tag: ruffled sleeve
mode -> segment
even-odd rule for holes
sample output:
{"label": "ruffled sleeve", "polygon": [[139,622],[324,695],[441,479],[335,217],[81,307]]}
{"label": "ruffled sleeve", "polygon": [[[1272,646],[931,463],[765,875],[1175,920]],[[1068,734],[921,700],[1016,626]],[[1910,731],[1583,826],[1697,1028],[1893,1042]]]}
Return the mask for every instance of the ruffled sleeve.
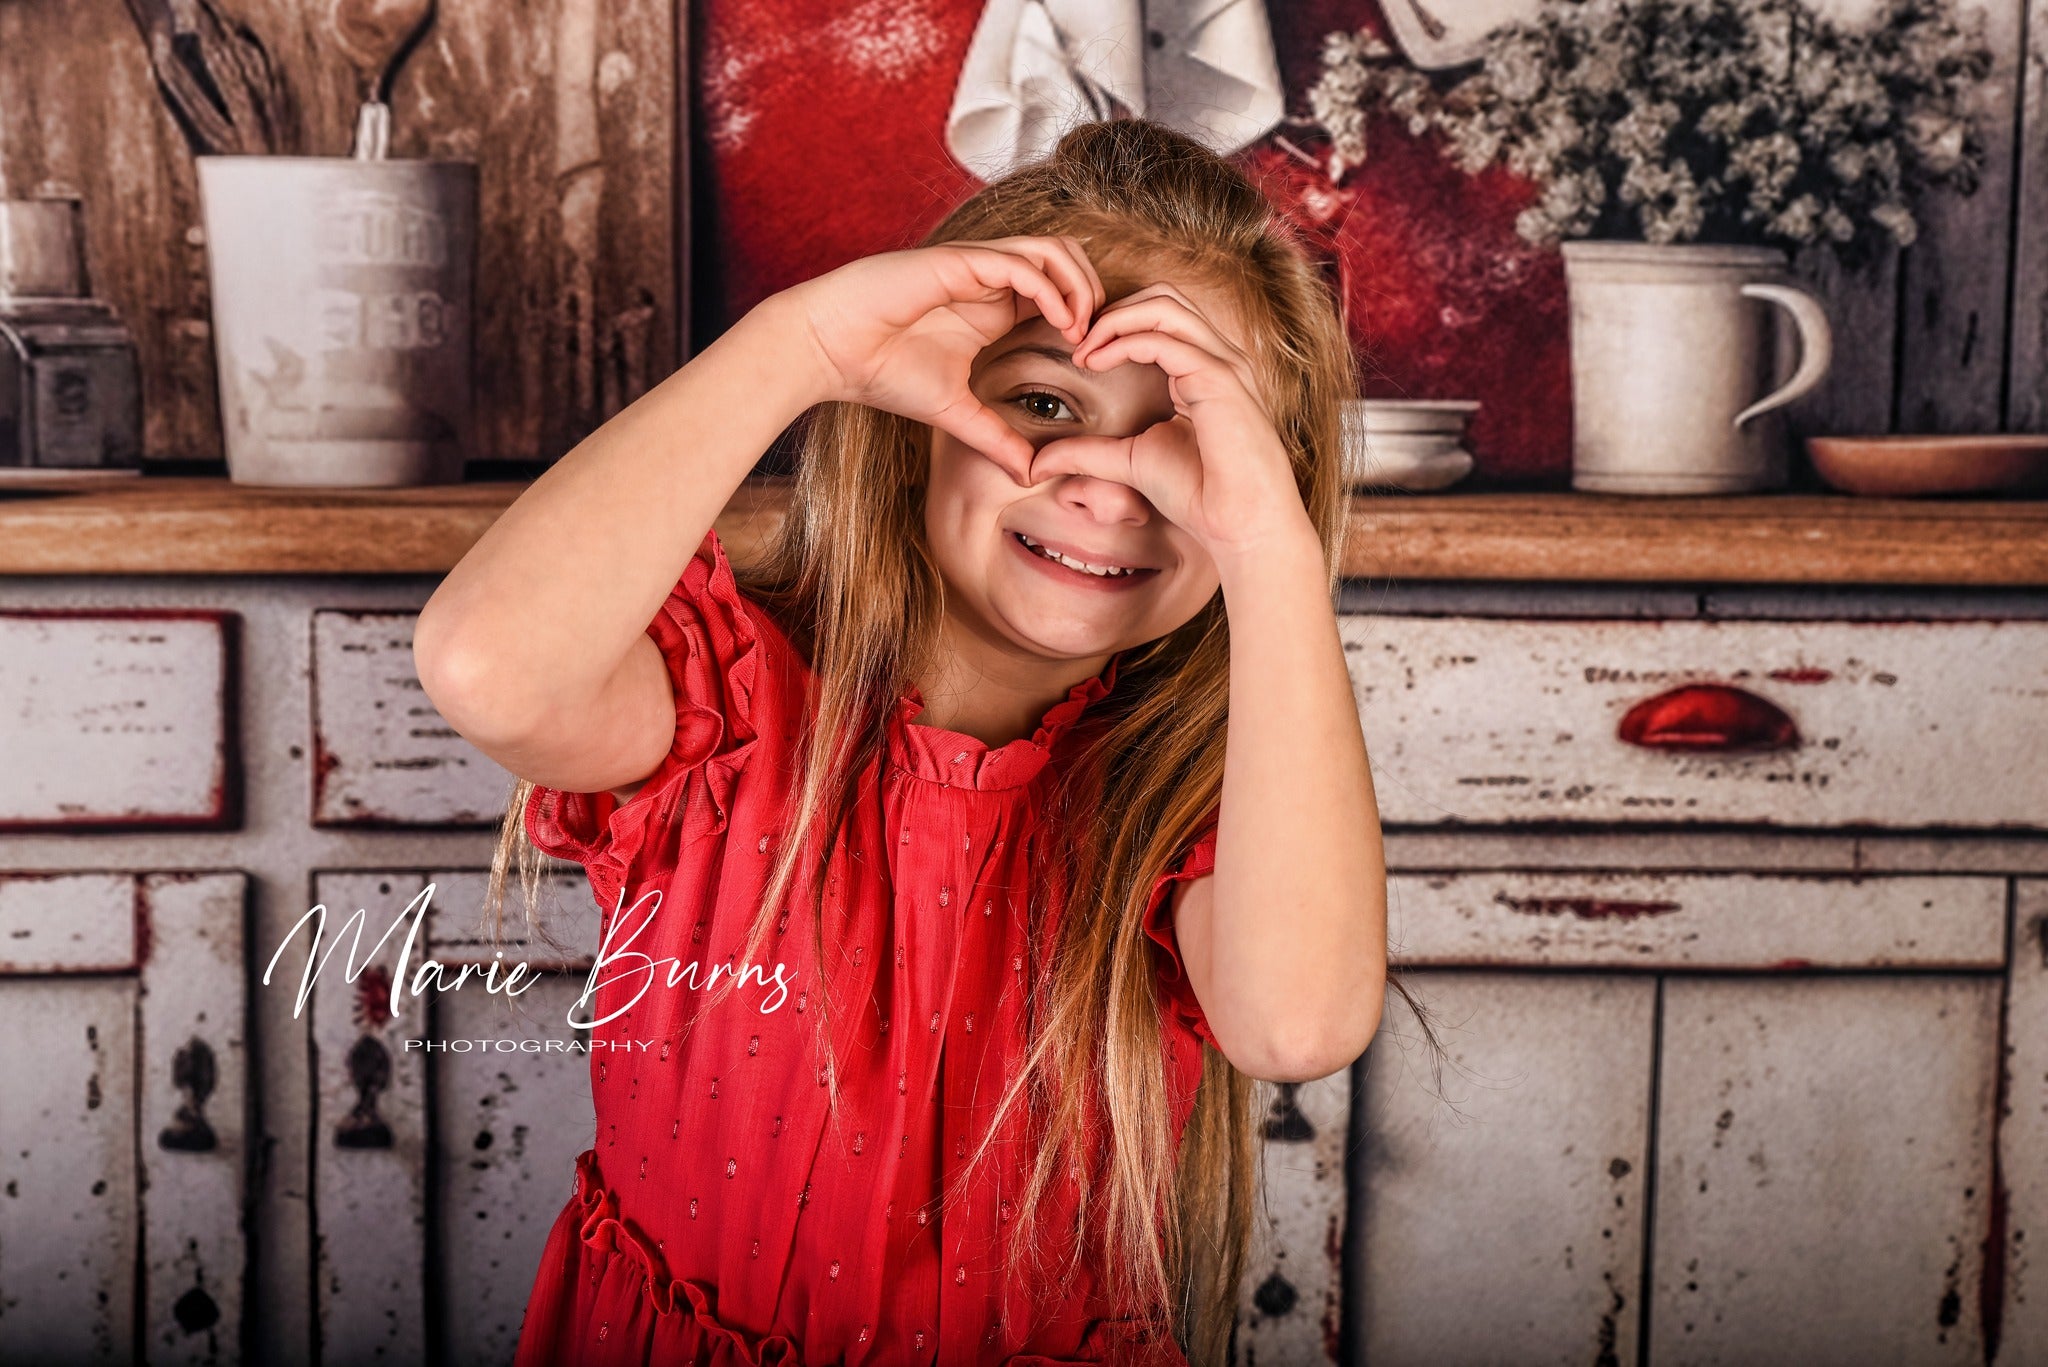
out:
{"label": "ruffled sleeve", "polygon": [[1157,877],[1152,888],[1143,921],[1144,932],[1161,948],[1158,976],[1162,998],[1168,1010],[1211,1047],[1217,1046],[1205,1015],[1189,981],[1178,946],[1173,920],[1173,899],[1167,895],[1172,885],[1213,873],[1218,816],[1212,813],[1178,861]]}
{"label": "ruffled sleeve", "polygon": [[711,529],[646,631],[660,649],[669,673],[678,716],[669,753],[640,789],[623,805],[608,791],[590,793],[535,787],[525,808],[524,825],[529,841],[547,854],[584,865],[601,908],[615,908],[641,848],[666,834],[670,842],[724,829],[732,776],[759,734],[763,696],[771,684],[765,642],[771,638],[738,587],[720,538]]}

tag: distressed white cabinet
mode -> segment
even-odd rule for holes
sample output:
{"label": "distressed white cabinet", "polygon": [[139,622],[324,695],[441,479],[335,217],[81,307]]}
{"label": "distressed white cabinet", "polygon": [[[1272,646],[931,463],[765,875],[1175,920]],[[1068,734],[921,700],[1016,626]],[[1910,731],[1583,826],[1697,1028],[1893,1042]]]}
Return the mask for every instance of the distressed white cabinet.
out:
{"label": "distressed white cabinet", "polygon": [[1368,1052],[1362,1098],[1361,1265],[1353,1270],[1365,1293],[1351,1306],[1369,1363],[1635,1361],[1645,1229],[1655,983],[1630,975],[1415,972],[1411,986],[1448,1025],[1442,1039],[1451,1063],[1438,1079],[1403,1012]]}
{"label": "distressed white cabinet", "polygon": [[[2048,1359],[2048,1298],[2030,1284],[2027,1240],[2048,1204],[2048,898],[2011,871],[2037,869],[2048,807],[2048,621],[1498,617],[1420,613],[1347,616],[1341,628],[1390,829],[1390,952],[1439,1029],[1450,1066],[1435,1075],[1412,1011],[1395,996],[1361,1070],[1349,1307],[1357,1360],[1369,1363],[1927,1364]],[[1957,832],[2018,833],[2009,844]]]}
{"label": "distressed white cabinet", "polygon": [[0,1333],[0,1363],[215,1363],[241,1360],[246,1252],[244,1210],[249,1133],[244,972],[246,878],[234,873],[0,873]]}
{"label": "distressed white cabinet", "polygon": [[2001,978],[1938,973],[1908,977],[1673,978],[1663,983],[1649,1357],[1660,1364],[1857,1361],[1980,1363],[1988,1358],[1982,1307],[1992,1202]]}
{"label": "distressed white cabinet", "polygon": [[2048,620],[1931,621],[1581,620],[1353,615],[1340,626],[1377,770],[1392,778],[1381,793],[1382,818],[1393,824],[1683,821],[1817,827],[2048,829],[2048,767],[2020,738],[2039,729],[2048,694]]}
{"label": "distressed white cabinet", "polygon": [[206,609],[92,609],[0,610],[0,695],[12,713],[0,731],[0,831],[117,829],[141,827],[224,828],[237,821],[239,784],[232,715],[235,615]]}
{"label": "distressed white cabinet", "polygon": [[[2048,1222],[2048,604],[2035,595],[1796,593],[1421,585],[1348,590],[1341,628],[1388,827],[1392,950],[1452,1054],[1437,1075],[1397,997],[1369,1053],[1333,1078],[1259,1089],[1264,1181],[1233,1363],[1304,1364],[2048,1362],[2048,1279],[2034,1253]],[[468,988],[389,1008],[400,940],[376,941],[422,889],[436,889],[416,951],[454,967],[489,960],[475,918],[509,777],[447,731],[411,675],[410,626],[434,579],[278,580],[18,581],[0,618],[0,684],[22,700],[0,743],[0,1361],[507,1362],[542,1245],[591,1132],[587,1055],[494,1051],[565,1041],[584,960],[512,1001]],[[314,904],[328,908],[328,948],[359,907],[367,917],[353,982],[342,950],[297,1010],[303,942],[261,973]],[[595,948],[595,910],[581,875],[560,869],[546,892],[571,943]]]}
{"label": "distressed white cabinet", "polygon": [[322,610],[312,616],[313,822],[323,826],[494,826],[504,813],[514,777],[476,750],[442,720],[417,679],[411,652],[415,612]]}
{"label": "distressed white cabinet", "polygon": [[[316,1281],[323,1361],[333,1367],[401,1362],[509,1363],[547,1232],[570,1193],[575,1155],[591,1143],[589,1055],[571,1047],[588,1038],[569,1021],[587,1019],[589,1008],[574,1009],[589,974],[589,959],[558,956],[510,926],[500,952],[477,922],[484,880],[474,872],[326,872],[315,880],[317,903],[328,911],[326,943],[361,972],[352,983],[339,971],[322,971],[309,996],[318,1097],[314,1119],[314,1189],[322,1216]],[[490,968],[498,952],[531,968],[517,995],[488,994],[475,983],[419,996],[409,991],[429,959],[449,970],[439,981],[452,984],[463,965]],[[547,893],[569,910],[590,950],[596,947],[596,909],[584,878],[555,878]],[[307,955],[295,946],[285,957],[302,971]],[[349,921],[361,912],[360,950]]]}

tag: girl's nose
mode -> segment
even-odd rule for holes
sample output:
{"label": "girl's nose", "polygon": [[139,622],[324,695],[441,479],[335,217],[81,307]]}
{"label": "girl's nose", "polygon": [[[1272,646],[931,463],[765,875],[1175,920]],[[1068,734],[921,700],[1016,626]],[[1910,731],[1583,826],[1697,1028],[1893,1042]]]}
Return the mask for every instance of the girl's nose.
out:
{"label": "girl's nose", "polygon": [[1062,475],[1055,497],[1064,504],[1085,512],[1099,523],[1123,521],[1139,525],[1150,519],[1152,510],[1148,500],[1134,486],[1106,477],[1075,473]]}

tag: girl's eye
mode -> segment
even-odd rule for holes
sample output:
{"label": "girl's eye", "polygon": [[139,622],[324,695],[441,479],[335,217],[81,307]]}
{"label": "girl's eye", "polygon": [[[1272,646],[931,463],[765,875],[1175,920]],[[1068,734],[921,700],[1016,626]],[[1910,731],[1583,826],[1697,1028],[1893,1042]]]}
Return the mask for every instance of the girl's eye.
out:
{"label": "girl's eye", "polygon": [[[1043,391],[1030,391],[1016,397],[1013,401],[1026,406],[1027,411],[1034,417],[1044,421],[1060,421],[1060,411],[1065,411],[1069,419],[1075,416],[1065,402],[1058,395]],[[1040,402],[1049,402],[1053,407],[1053,411],[1048,412],[1032,406],[1035,401]]]}

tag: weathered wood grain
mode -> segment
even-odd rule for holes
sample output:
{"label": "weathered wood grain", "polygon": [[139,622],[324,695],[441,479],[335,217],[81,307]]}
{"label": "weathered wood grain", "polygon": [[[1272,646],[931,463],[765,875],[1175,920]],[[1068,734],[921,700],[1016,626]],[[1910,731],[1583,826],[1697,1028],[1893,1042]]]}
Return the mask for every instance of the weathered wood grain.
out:
{"label": "weathered wood grain", "polygon": [[[1366,592],[1390,579],[1673,584],[1753,583],[2048,587],[2048,500],[1894,500],[1811,494],[1654,499],[1567,493],[1475,493],[1353,497],[1341,569]],[[261,489],[216,479],[151,477],[112,488],[62,480],[29,495],[0,499],[0,574],[440,574],[451,568],[527,485],[510,481],[393,490]],[[755,557],[786,515],[788,480],[764,478],[742,484],[715,523],[735,561]]]}
{"label": "weathered wood grain", "polygon": [[[550,0],[512,15],[487,0],[441,0],[434,25],[402,71],[393,92],[392,156],[468,158],[480,162],[483,191],[475,328],[479,459],[554,458],[676,365],[680,336],[673,171],[678,121],[674,7],[662,0]],[[152,82],[143,43],[121,0],[80,0],[67,4],[0,7],[0,186],[17,195],[45,185],[85,197],[89,255],[100,288],[136,330],[143,361],[146,458],[211,459],[221,455],[203,247],[191,154]],[[234,10],[266,46],[300,105],[305,155],[346,156],[361,90],[320,9],[289,0],[241,0]]]}
{"label": "weathered wood grain", "polygon": [[122,0],[71,0],[63,4],[0,5],[0,194],[25,197],[43,190],[80,194],[84,203],[87,262],[95,293],[114,304],[136,339],[141,361],[145,458],[218,458],[221,451],[205,267],[195,178],[187,146],[157,92],[144,43]]}
{"label": "weathered wood grain", "polygon": [[1436,1367],[1450,1363],[1602,1363],[1621,1367],[1643,1360],[1639,1342],[1655,980],[1637,976],[1467,973],[1425,970],[1406,979],[1437,1021],[1450,1064],[1437,1074],[1406,1004],[1390,993],[1387,1018],[1366,1057],[1360,1247],[1348,1312],[1356,1317],[1364,1360],[1378,1367]]}
{"label": "weathered wood grain", "polygon": [[[675,275],[676,196],[671,171],[678,113],[672,6],[659,0],[552,0],[522,9],[516,22],[489,0],[444,0],[428,34],[402,71],[393,93],[392,155],[473,158],[482,162],[477,335],[477,457],[529,459],[556,457],[675,367],[680,330]],[[306,47],[295,54],[325,116],[322,151],[345,151],[357,98],[294,0],[263,0],[251,13],[302,32]]]}
{"label": "weathered wood grain", "polygon": [[1987,1360],[1979,1298],[1991,1201],[1992,1114],[1998,1067],[1998,977],[1854,975],[1797,979],[1677,978],[1665,981],[1657,1129],[1657,1179],[1648,1360],[1677,1367],[1734,1362],[1976,1363]]}
{"label": "weathered wood grain", "polygon": [[232,827],[239,819],[239,783],[233,715],[233,614],[207,611],[82,609],[47,613],[18,610],[0,614],[0,830],[179,827],[214,829]]}
{"label": "weathered wood grain", "polygon": [[[1895,348],[1900,251],[1891,245],[1861,271],[1844,270],[1829,251],[1809,247],[1792,259],[1792,275],[1813,290],[1823,302],[1836,340],[1830,369],[1818,389],[1786,408],[1788,439],[1794,442],[1791,462],[1793,471],[1804,471],[1808,463],[1801,440],[1810,435],[1881,434],[1893,431],[1893,400],[1896,387]],[[1780,375],[1789,379],[1790,370],[1781,366]],[[1786,322],[1780,332],[1792,331]]]}
{"label": "weathered wood grain", "polygon": [[[1518,620],[1509,618],[1344,616],[1339,619],[1385,822],[1395,825],[1579,822],[2040,829],[2048,820],[2048,773],[2016,738],[2036,734],[2048,690],[2048,621],[1863,622]],[[1695,683],[1738,689],[1789,717],[1798,734],[1789,748],[1743,751],[1653,749],[1621,740],[1618,723],[1639,703]]]}
{"label": "weathered wood grain", "polygon": [[2008,397],[2005,429],[2014,432],[2048,432],[2048,0],[2032,0],[2025,25],[2026,48],[2022,58],[2022,109],[2018,148],[2018,180],[2014,198],[2013,269],[2011,310],[2011,347],[2007,362]]}
{"label": "weathered wood grain", "polygon": [[1897,412],[1899,432],[1993,432],[2002,430],[2011,281],[2014,154],[2020,103],[2020,36],[2026,0],[1964,0],[1955,7],[1965,17],[1981,11],[1994,65],[1973,99],[1986,152],[1981,182],[1974,194],[1934,193],[1914,209],[1920,236],[1904,254]]}
{"label": "weathered wood grain", "polygon": [[1993,877],[1870,877],[1829,874],[1698,873],[1629,869],[1606,871],[1478,871],[1394,875],[1389,886],[1389,944],[1397,964],[1486,968],[1507,965],[1584,968],[1699,969],[1877,968],[1888,967],[1997,969],[2005,959],[2006,881]]}

